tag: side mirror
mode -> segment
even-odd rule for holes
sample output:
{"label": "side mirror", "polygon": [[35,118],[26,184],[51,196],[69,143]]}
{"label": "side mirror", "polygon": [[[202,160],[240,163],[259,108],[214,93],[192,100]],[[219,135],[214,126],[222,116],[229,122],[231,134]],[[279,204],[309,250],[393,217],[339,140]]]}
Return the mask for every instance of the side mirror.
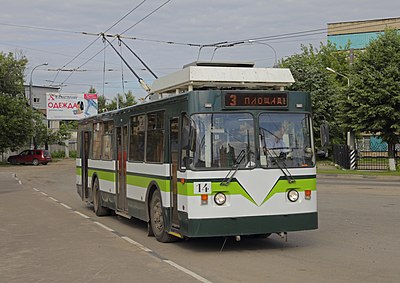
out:
{"label": "side mirror", "polygon": [[328,145],[329,145],[330,140],[329,139],[329,127],[327,123],[325,121],[320,127],[320,132],[321,146],[324,147]]}

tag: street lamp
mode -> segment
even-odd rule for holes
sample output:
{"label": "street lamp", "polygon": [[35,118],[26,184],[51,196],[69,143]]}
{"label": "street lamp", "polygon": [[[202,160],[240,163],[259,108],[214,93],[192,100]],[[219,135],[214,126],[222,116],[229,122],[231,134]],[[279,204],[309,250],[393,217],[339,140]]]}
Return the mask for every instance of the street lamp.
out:
{"label": "street lamp", "polygon": [[32,76],[35,69],[41,66],[47,66],[48,64],[49,63],[45,63],[38,65],[33,68],[30,74],[29,92],[30,107],[33,108],[32,99]]}
{"label": "street lamp", "polygon": [[265,45],[269,47],[273,50],[274,54],[275,61],[274,62],[274,67],[277,67],[277,53],[275,49],[269,44],[264,42],[253,40],[248,40],[249,43],[257,43],[263,45]]}
{"label": "street lamp", "polygon": [[344,75],[329,67],[326,67],[326,71],[327,70],[338,75],[343,77],[347,79],[347,86],[350,87],[350,81],[349,77]]}
{"label": "street lamp", "polygon": [[[355,142],[354,137],[354,132],[352,132],[351,130],[347,132],[347,145],[348,145],[350,149],[354,149]],[[340,73],[333,69],[329,67],[326,67],[326,71],[327,70],[338,75],[347,79],[347,83],[348,89],[350,86],[350,81],[349,77],[345,75]],[[347,99],[349,99],[349,95],[347,95]]]}

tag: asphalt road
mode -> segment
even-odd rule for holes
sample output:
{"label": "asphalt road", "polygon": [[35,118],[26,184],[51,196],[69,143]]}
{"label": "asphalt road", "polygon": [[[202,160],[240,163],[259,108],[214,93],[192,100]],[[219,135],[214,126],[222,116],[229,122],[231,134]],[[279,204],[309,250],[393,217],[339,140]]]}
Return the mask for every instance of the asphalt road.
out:
{"label": "asphalt road", "polygon": [[0,282],[204,282],[398,282],[400,277],[400,247],[398,237],[400,233],[400,178],[377,178],[321,175],[317,177],[319,216],[319,229],[314,231],[289,233],[287,242],[276,235],[266,239],[243,239],[239,243],[230,238],[224,243],[224,238],[194,239],[168,244],[159,243],[153,237],[147,237],[146,224],[137,220],[128,220],[117,216],[100,218],[95,216],[90,207],[81,202],[76,192],[74,160],[66,160],[44,166],[14,166],[0,167]]}

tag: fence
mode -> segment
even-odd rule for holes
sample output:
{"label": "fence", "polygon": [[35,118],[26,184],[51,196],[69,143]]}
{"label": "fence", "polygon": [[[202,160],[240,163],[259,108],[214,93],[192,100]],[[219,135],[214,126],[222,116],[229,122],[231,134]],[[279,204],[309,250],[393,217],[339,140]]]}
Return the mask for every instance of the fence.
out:
{"label": "fence", "polygon": [[350,164],[349,147],[346,145],[335,145],[337,144],[333,145],[333,159],[334,163],[346,169],[350,169]]}
{"label": "fence", "polygon": [[[389,170],[389,160],[387,148],[387,144],[374,137],[365,137],[356,140],[356,146],[357,150],[350,150],[347,145],[333,145],[333,159],[334,163],[340,166],[345,169],[370,170]],[[396,163],[399,164],[400,160],[400,145],[398,144],[395,149],[395,155]]]}

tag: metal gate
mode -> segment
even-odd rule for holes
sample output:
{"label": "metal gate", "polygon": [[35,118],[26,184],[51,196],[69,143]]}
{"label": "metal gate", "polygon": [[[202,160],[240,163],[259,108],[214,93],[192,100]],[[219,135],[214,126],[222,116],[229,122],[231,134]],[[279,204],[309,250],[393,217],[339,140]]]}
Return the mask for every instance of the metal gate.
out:
{"label": "metal gate", "polygon": [[[389,170],[389,163],[388,150],[387,143],[383,142],[381,138],[373,136],[369,136],[356,140],[357,154],[357,170]],[[400,162],[400,145],[396,145],[395,150],[395,155],[396,163]]]}

